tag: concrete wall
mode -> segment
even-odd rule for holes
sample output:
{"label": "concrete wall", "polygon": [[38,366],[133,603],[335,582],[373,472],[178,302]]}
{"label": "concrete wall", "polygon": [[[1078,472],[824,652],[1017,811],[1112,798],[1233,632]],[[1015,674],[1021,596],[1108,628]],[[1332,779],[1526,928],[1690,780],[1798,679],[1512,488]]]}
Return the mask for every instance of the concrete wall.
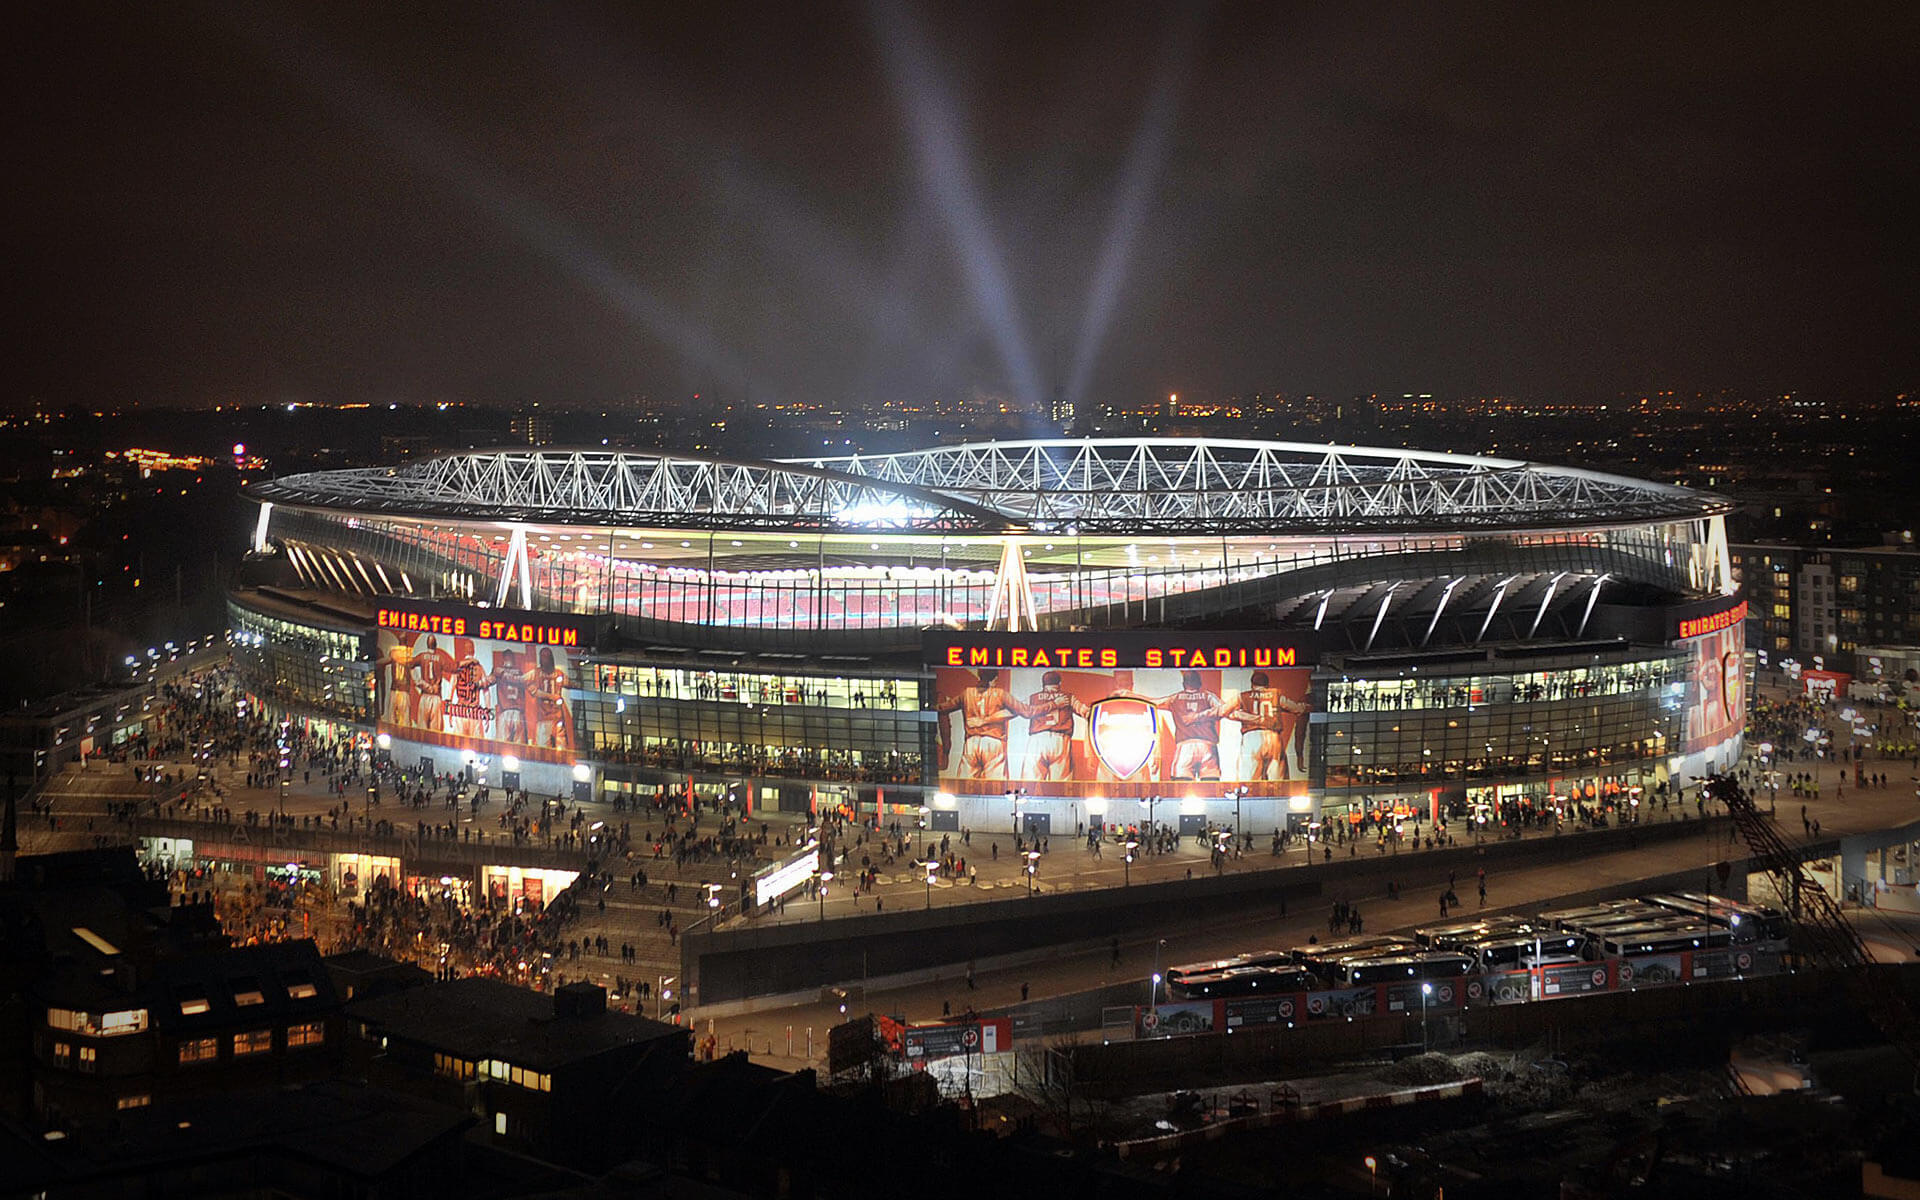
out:
{"label": "concrete wall", "polygon": [[[1723,846],[1730,826],[1724,818],[1666,823],[1428,851],[1381,854],[1368,847],[1350,858],[1338,852],[1332,861],[1101,890],[1043,894],[921,910],[865,914],[825,922],[754,926],[752,917],[725,930],[690,932],[682,938],[682,967],[695,1005],[728,1003],[964,964],[989,965],[988,961],[1041,948],[1117,938],[1129,942],[1210,920],[1266,911],[1278,916],[1283,895],[1294,906],[1326,893],[1337,894],[1357,880],[1391,877],[1414,868],[1456,869],[1466,876],[1482,865],[1495,872],[1501,864],[1563,861],[1714,831]],[[1731,857],[1745,858],[1744,847],[1727,847]]]}

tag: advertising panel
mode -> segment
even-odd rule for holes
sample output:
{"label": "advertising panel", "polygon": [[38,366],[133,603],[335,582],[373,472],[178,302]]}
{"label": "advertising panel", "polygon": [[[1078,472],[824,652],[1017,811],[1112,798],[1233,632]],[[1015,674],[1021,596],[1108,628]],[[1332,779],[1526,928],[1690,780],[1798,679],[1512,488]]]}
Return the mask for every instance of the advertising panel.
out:
{"label": "advertising panel", "polygon": [[771,866],[753,877],[755,901],[756,905],[764,906],[771,900],[779,898],[808,882],[819,869],[820,852],[816,843],[810,841],[805,848],[778,864]]}
{"label": "advertising panel", "polygon": [[1139,1011],[1138,1036],[1153,1037],[1212,1033],[1216,1028],[1217,1018],[1224,1015],[1217,1010],[1224,1007],[1224,1001],[1207,1000],[1166,1003]]}
{"label": "advertising panel", "polygon": [[1310,992],[1306,994],[1307,1016],[1315,1018],[1370,1016],[1375,1010],[1376,993],[1373,987],[1355,988]]}
{"label": "advertising panel", "polygon": [[383,608],[378,615],[375,670],[379,732],[443,747],[556,763],[573,762],[578,744],[576,719],[569,691],[574,685],[572,656],[586,641],[579,626],[541,615],[482,610],[485,616]]}
{"label": "advertising panel", "polygon": [[1227,1028],[1231,1029],[1249,1025],[1291,1023],[1303,1015],[1304,997],[1303,993],[1270,996],[1229,998],[1225,1002]]}
{"label": "advertising panel", "polygon": [[1682,955],[1675,953],[1636,956],[1619,960],[1618,975],[1622,985],[1634,987],[1657,986],[1677,982],[1682,979],[1685,966]]}
{"label": "advertising panel", "polygon": [[922,1061],[963,1055],[1001,1053],[1012,1049],[1011,1018],[987,1018],[977,1021],[908,1027],[902,1032],[903,1048],[908,1059]]}
{"label": "advertising panel", "polygon": [[1131,633],[1110,634],[957,634],[928,637],[938,740],[935,776],[942,790],[978,795],[1019,788],[1029,795],[1135,797],[1202,790],[1210,797],[1225,789],[1244,787],[1249,797],[1306,795],[1309,772],[1307,755],[1312,659],[1296,642],[1262,633]]}
{"label": "advertising panel", "polygon": [[1703,619],[1698,623],[1712,630],[1683,640],[1691,655],[1692,698],[1687,717],[1687,752],[1704,751],[1728,741],[1743,729],[1745,720],[1744,675],[1744,622],[1736,617],[1729,621]]}
{"label": "advertising panel", "polygon": [[1588,992],[1609,990],[1611,977],[1608,966],[1601,962],[1585,962],[1569,965],[1540,968],[1541,992],[1543,997],[1583,994]]}

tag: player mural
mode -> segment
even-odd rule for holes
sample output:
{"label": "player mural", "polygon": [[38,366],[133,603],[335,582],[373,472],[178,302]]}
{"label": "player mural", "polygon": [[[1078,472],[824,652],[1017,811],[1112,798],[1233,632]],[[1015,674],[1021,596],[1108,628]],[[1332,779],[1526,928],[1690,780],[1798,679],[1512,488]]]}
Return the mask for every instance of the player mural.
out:
{"label": "player mural", "polygon": [[1136,796],[1245,786],[1249,796],[1303,796],[1308,786],[1307,739],[1311,668],[1267,646],[1248,648],[1239,634],[1231,647],[1127,647],[1089,656],[1077,649],[1085,634],[1050,648],[1038,646],[984,656],[990,661],[1023,665],[953,665],[983,656],[936,646],[933,697],[937,732],[938,782],[942,790],[979,795],[1018,787],[1035,796]]}
{"label": "player mural", "polygon": [[1684,640],[1692,655],[1692,701],[1687,714],[1687,751],[1704,751],[1721,745],[1744,728],[1746,709],[1744,690],[1744,622],[1736,621],[1727,627]]}
{"label": "player mural", "polygon": [[566,648],[390,628],[380,628],[375,666],[379,732],[430,744],[551,762],[573,762],[578,744]]}

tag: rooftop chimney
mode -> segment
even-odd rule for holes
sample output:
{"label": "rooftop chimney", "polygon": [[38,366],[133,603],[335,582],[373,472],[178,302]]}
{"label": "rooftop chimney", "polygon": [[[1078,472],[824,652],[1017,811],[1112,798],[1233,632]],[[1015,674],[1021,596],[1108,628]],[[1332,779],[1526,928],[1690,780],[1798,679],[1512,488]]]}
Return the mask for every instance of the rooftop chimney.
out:
{"label": "rooftop chimney", "polygon": [[587,1018],[606,1012],[607,993],[604,988],[586,981],[579,981],[560,986],[554,993],[554,1010],[556,1018]]}

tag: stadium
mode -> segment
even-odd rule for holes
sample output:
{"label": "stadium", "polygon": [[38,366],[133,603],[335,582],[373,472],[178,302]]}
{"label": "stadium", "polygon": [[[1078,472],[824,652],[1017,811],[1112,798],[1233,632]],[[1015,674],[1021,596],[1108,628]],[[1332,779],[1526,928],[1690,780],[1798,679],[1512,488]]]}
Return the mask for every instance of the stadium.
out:
{"label": "stadium", "polygon": [[552,795],[730,793],[755,808],[912,815],[933,829],[1014,828],[1057,833],[1103,825],[1303,831],[1366,813],[1481,820],[1518,806],[1629,805],[1733,762],[1744,726],[1743,608],[1729,573],[1723,497],[1601,473],[1481,456],[1278,442],[1160,438],[985,442],[879,455],[757,461],[623,450],[516,449],[454,453],[389,468],[312,472],[249,486],[258,510],[252,552],[229,602],[236,661],[258,698],[301,719],[335,723],[385,752]]}

